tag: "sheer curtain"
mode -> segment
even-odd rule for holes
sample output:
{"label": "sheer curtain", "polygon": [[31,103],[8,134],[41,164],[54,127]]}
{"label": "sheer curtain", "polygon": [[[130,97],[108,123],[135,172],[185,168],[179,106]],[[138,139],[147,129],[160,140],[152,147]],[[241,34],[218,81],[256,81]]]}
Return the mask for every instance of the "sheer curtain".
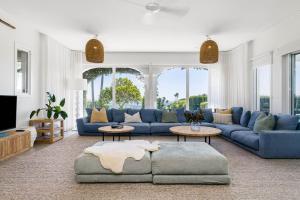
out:
{"label": "sheer curtain", "polygon": [[215,64],[208,65],[206,66],[208,69],[209,73],[209,77],[208,82],[209,80],[208,89],[208,107],[213,109],[216,108],[226,108],[227,106],[227,77],[228,59],[228,54],[226,53],[222,53],[219,57],[219,62]]}

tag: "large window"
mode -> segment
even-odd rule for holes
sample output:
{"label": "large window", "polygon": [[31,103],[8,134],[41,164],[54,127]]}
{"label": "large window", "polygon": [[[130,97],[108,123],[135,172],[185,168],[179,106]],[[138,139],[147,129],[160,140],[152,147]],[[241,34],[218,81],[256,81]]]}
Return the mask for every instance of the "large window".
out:
{"label": "large window", "polygon": [[88,107],[90,108],[94,107],[119,108],[142,108],[144,100],[144,86],[143,77],[139,71],[129,68],[94,68],[96,69],[91,69],[83,73],[83,78],[88,80],[88,90],[84,94],[84,108]]}
{"label": "large window", "polygon": [[292,114],[295,115],[300,115],[300,53],[296,54],[293,54],[292,57],[292,68],[291,72],[292,82],[292,99],[291,97],[292,103]]}
{"label": "large window", "polygon": [[258,110],[266,112],[270,112],[270,106],[271,86],[271,66],[269,65],[263,65],[265,66],[261,66],[256,69],[256,106]]}
{"label": "large window", "polygon": [[116,76],[116,107],[119,108],[136,108],[136,109],[144,107],[144,84],[143,77],[139,71],[129,68],[117,68],[115,78]]}
{"label": "large window", "polygon": [[206,108],[208,105],[207,99],[208,89],[208,70],[203,68],[190,68],[189,71],[189,109],[192,110],[197,110],[201,108]]}
{"label": "large window", "polygon": [[[176,67],[163,71],[159,76],[157,82],[157,109],[166,109],[170,110],[183,107],[190,110],[196,110],[207,107],[207,101],[208,79],[208,70],[201,68],[188,68]],[[188,99],[188,105],[186,104]]]}
{"label": "large window", "polygon": [[158,76],[157,83],[157,108],[160,109],[172,109],[184,107],[186,106],[186,69],[184,68],[174,68],[166,70]]}

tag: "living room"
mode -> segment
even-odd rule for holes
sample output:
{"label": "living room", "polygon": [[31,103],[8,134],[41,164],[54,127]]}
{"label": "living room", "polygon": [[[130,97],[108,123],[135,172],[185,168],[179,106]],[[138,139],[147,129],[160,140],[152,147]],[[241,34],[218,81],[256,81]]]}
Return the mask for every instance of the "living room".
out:
{"label": "living room", "polygon": [[0,126],[0,199],[299,199],[300,159],[300,2],[296,0],[287,2],[276,0],[249,1],[159,0],[136,0],[64,1],[52,0],[36,1],[0,0],[0,102],[3,108]]}

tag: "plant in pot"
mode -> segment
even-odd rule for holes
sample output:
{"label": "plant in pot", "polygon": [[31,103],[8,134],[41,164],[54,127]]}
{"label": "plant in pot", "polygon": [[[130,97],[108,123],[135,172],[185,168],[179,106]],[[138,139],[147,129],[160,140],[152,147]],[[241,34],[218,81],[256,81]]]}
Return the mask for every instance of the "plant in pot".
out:
{"label": "plant in pot", "polygon": [[191,125],[191,130],[194,131],[199,131],[200,129],[201,122],[204,120],[204,116],[202,112],[202,110],[200,110],[198,111],[193,112],[189,111],[185,112],[185,116],[188,123],[189,122]]}
{"label": "plant in pot", "polygon": [[69,116],[68,115],[64,110],[61,109],[64,107],[65,103],[65,98],[62,99],[59,103],[58,105],[56,102],[56,97],[55,95],[50,93],[51,92],[47,92],[48,99],[48,103],[47,103],[45,108],[38,108],[37,110],[33,110],[30,115],[30,120],[34,115],[38,116],[41,111],[45,111],[47,114],[47,118],[52,119],[57,119],[60,117],[64,119],[65,119]]}

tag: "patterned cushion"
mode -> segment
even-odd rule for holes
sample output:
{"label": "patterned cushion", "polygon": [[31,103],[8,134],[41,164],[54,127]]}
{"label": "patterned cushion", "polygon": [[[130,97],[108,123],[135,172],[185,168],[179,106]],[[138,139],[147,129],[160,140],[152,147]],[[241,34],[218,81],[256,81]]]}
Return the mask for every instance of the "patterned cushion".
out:
{"label": "patterned cushion", "polygon": [[140,113],[138,112],[132,115],[125,113],[125,121],[123,122],[128,123],[136,122],[141,123],[142,121],[140,115]]}
{"label": "patterned cushion", "polygon": [[213,113],[214,121],[214,123],[219,124],[232,124],[232,114],[225,114],[217,113]]}

